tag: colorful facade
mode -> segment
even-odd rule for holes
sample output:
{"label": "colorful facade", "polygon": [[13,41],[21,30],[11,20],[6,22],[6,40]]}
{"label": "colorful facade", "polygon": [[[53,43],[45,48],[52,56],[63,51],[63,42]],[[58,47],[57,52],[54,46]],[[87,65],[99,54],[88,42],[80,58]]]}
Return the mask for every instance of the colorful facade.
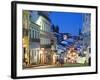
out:
{"label": "colorful facade", "polygon": [[23,63],[25,64],[23,64],[25,67],[35,65],[53,64],[55,64],[56,60],[56,52],[55,54],[57,39],[51,31],[51,22],[49,18],[49,12],[41,12],[35,11],[23,10]]}
{"label": "colorful facade", "polygon": [[23,24],[23,28],[22,26],[23,33],[22,38],[23,36],[22,41],[23,47],[22,45],[23,49],[23,65],[27,65],[26,66],[30,63],[29,56],[29,12],[25,10],[23,12],[23,20],[22,18]]}
{"label": "colorful facade", "polygon": [[36,24],[30,20],[30,32],[29,30],[30,38],[29,42],[30,54],[30,64],[39,64],[39,58],[40,44],[40,26]]}

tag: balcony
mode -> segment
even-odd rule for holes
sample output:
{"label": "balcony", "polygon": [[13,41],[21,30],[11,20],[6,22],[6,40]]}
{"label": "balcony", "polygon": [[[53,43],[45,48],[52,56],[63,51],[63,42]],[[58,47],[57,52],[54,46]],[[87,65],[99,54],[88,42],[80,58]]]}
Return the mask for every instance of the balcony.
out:
{"label": "balcony", "polygon": [[40,42],[40,39],[32,38],[30,38],[29,41],[32,42]]}
{"label": "balcony", "polygon": [[51,45],[50,44],[46,45],[48,44],[41,44],[40,47],[43,48],[51,48]]}

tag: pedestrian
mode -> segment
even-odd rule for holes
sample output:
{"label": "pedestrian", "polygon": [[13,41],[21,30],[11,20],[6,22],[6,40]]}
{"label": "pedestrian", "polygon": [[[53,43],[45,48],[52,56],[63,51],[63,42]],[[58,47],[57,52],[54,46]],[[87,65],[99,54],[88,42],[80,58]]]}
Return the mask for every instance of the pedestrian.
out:
{"label": "pedestrian", "polygon": [[28,62],[27,58],[25,58],[26,68],[28,66]]}
{"label": "pedestrian", "polygon": [[64,63],[64,61],[63,57],[60,57],[59,61],[60,63],[61,68],[62,67]]}
{"label": "pedestrian", "polygon": [[59,65],[59,57],[57,55],[56,59],[56,63],[58,67]]}

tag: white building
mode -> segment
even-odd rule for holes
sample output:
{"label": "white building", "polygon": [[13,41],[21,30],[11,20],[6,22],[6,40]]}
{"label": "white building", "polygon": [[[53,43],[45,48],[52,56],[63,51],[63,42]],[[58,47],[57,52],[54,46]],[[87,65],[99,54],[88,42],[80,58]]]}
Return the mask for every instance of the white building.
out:
{"label": "white building", "polygon": [[29,53],[30,53],[29,56],[30,64],[43,64],[48,62],[48,61],[47,57],[50,52],[51,48],[51,40],[55,40],[53,41],[56,42],[56,40],[52,32],[51,31],[51,22],[49,18],[49,12],[37,11],[29,11],[29,20],[30,18],[29,23],[29,50],[30,48]]}
{"label": "white building", "polygon": [[38,64],[39,62],[39,57],[40,43],[40,26],[39,26],[36,24],[31,22],[30,25],[30,42],[29,40],[30,46],[30,63],[33,64]]}
{"label": "white building", "polygon": [[51,31],[51,22],[49,18],[49,12],[37,11],[30,11],[30,22],[31,20],[30,25],[31,23],[30,30],[31,30],[30,33],[31,31],[30,36],[31,39],[30,44],[30,50],[31,48],[30,53],[31,57],[29,58],[31,58],[31,62],[36,63],[43,64],[48,62],[47,58],[48,54],[49,52],[50,54],[51,44],[51,40],[54,40],[54,43],[55,41],[56,43],[55,38]]}
{"label": "white building", "polygon": [[83,39],[83,50],[86,51],[86,57],[88,63],[89,57],[90,53],[89,55],[91,47],[91,14],[87,13],[85,14],[83,14],[83,27],[82,31]]}
{"label": "white building", "polygon": [[40,54],[40,63],[43,64],[48,63],[48,57],[47,57],[50,52],[51,44],[51,34],[52,36],[51,31],[51,22],[49,18],[49,12],[41,12],[43,11],[39,12],[38,13],[39,16],[37,22],[36,20],[36,25],[37,23],[40,27],[40,47],[42,52]]}
{"label": "white building", "polygon": [[83,39],[83,45],[88,47],[89,45],[90,47],[91,37],[91,14],[83,14],[83,26],[82,33],[84,38]]}
{"label": "white building", "polygon": [[29,40],[29,44],[30,46],[29,45],[30,51],[30,64],[39,64],[39,58],[40,44],[40,26],[35,23],[38,18],[37,12],[35,11],[30,11],[30,24],[29,31],[30,29],[29,34],[30,39]]}
{"label": "white building", "polygon": [[[39,13],[39,17],[37,21],[36,22],[40,27],[40,37],[41,35],[40,40],[40,44],[43,45],[50,45],[50,41],[51,43],[50,39],[51,25],[51,23],[48,17],[49,13],[48,12],[46,17],[46,12],[39,12],[38,15]],[[44,15],[44,13],[45,13],[45,14]]]}

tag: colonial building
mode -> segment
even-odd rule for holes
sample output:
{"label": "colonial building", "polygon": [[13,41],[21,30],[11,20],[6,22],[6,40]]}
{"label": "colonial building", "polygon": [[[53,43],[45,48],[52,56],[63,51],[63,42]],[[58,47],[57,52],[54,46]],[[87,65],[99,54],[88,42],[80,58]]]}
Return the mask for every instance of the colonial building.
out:
{"label": "colonial building", "polygon": [[83,14],[83,26],[82,33],[84,38],[83,39],[83,45],[86,46],[84,45],[89,46],[90,46],[91,34],[91,26],[90,28],[91,24],[91,14]]}
{"label": "colonial building", "polygon": [[29,34],[30,32],[30,37],[29,42],[30,44],[29,43],[30,49],[30,63],[33,64],[39,64],[39,57],[40,43],[40,26],[36,24],[32,21],[30,19],[30,26],[29,30],[30,28]]}
{"label": "colonial building", "polygon": [[40,44],[40,26],[35,23],[35,22],[37,19],[38,18],[37,13],[36,11],[23,10],[23,30],[22,28],[23,32],[23,63],[27,63],[25,64],[27,65],[24,64],[25,68],[26,67],[33,64],[39,64],[39,58]]}
{"label": "colonial building", "polygon": [[[52,57],[50,53],[51,47],[51,43],[53,39],[55,43],[56,42],[54,37],[51,31],[51,20],[49,18],[49,12],[38,12],[39,17],[37,21],[36,22],[40,27],[40,49],[41,47],[40,52],[40,63],[44,64],[50,62],[52,63],[52,58],[51,60]],[[49,54],[50,54],[50,55],[49,56]]]}
{"label": "colonial building", "polygon": [[83,47],[86,54],[87,60],[88,63],[89,57],[90,53],[89,55],[90,51],[91,45],[91,14],[87,13],[89,14],[83,14],[83,27],[82,31],[83,41]]}
{"label": "colonial building", "polygon": [[23,33],[22,36],[22,42],[23,46],[22,44],[23,54],[23,65],[26,66],[30,63],[29,56],[29,11],[25,10],[23,10],[23,14],[22,23],[23,21],[22,28]]}
{"label": "colonial building", "polygon": [[[30,17],[30,21],[29,32],[29,41],[30,55],[30,64],[39,64],[39,57],[40,43],[40,26],[35,23],[36,19],[37,21],[38,16],[36,11],[29,11],[30,13],[29,12]],[[34,18],[33,19],[33,17],[34,17]]]}
{"label": "colonial building", "polygon": [[50,64],[55,63],[56,58],[55,60],[56,53],[55,52],[56,48],[55,50],[56,47],[57,39],[51,31],[51,20],[49,18],[49,12],[37,11],[35,11],[23,10],[23,60],[26,65],[23,66],[27,67],[27,64],[30,65],[46,64]]}
{"label": "colonial building", "polygon": [[39,17],[36,23],[40,26],[40,43],[42,48],[47,48],[48,47],[49,49],[50,45],[50,35],[51,29],[50,31],[51,25],[50,21],[48,17],[49,13],[46,14],[46,12],[38,12]]}

